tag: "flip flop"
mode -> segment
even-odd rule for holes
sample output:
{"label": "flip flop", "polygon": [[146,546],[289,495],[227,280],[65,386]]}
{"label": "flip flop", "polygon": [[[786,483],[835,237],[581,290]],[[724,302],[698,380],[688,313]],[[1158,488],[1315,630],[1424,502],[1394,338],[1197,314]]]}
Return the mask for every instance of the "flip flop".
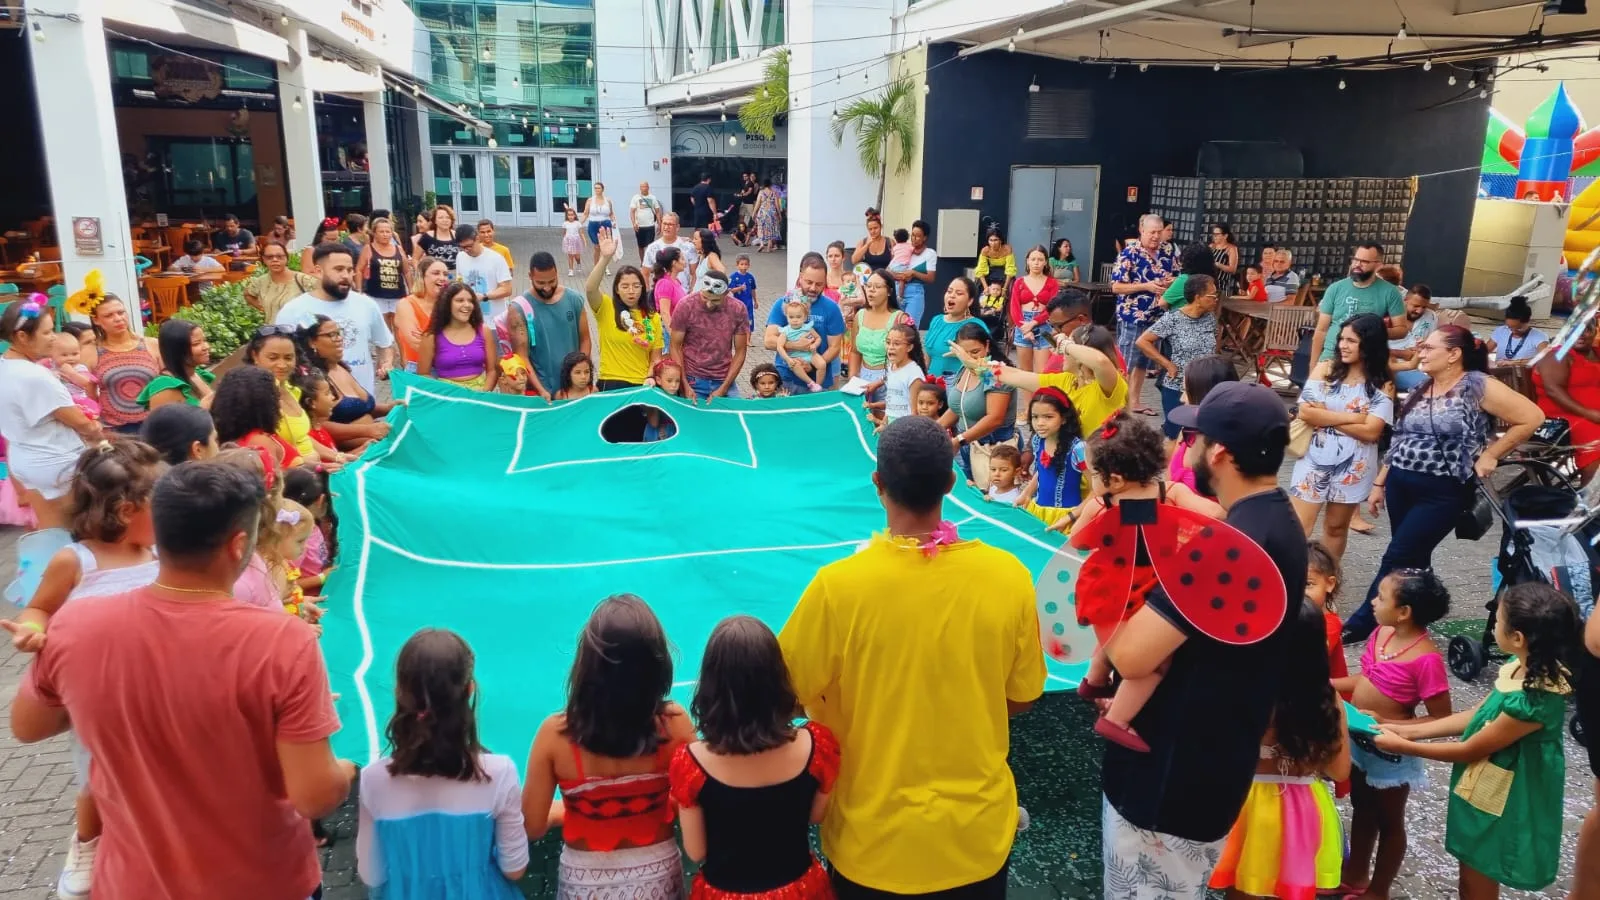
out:
{"label": "flip flop", "polygon": [[1131,408],[1130,412],[1137,415],[1150,416],[1156,416],[1157,412],[1153,408],[1147,407],[1138,407],[1136,408]]}

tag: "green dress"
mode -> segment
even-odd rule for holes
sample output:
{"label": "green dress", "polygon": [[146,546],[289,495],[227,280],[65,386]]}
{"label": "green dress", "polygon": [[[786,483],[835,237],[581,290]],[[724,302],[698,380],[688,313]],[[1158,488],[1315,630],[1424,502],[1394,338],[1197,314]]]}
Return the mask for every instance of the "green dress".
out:
{"label": "green dress", "polygon": [[[176,389],[180,391],[187,405],[200,406],[200,399],[196,394],[191,383],[164,373],[152,379],[141,392],[136,401],[139,405],[148,409],[151,399],[158,393],[164,390]],[[197,367],[196,372],[207,385],[213,384],[216,378],[209,370]]]}
{"label": "green dress", "polygon": [[1476,711],[1462,737],[1470,738],[1502,713],[1521,721],[1540,724],[1541,728],[1475,764],[1455,764],[1452,774],[1448,810],[1446,843],[1448,852],[1464,864],[1508,887],[1536,892],[1553,883],[1558,874],[1562,822],[1564,775],[1563,733],[1568,686],[1564,682],[1546,689],[1524,687],[1520,662],[1512,659],[1500,669],[1493,691]]}

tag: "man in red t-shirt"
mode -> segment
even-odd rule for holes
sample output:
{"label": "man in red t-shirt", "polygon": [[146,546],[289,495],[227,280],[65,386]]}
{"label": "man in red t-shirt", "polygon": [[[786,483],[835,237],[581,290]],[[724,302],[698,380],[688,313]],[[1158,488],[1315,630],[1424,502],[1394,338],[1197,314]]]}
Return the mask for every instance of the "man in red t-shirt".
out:
{"label": "man in red t-shirt", "polygon": [[[72,728],[92,758],[90,784],[105,826],[92,871],[96,900],[221,897],[231,900],[304,900],[320,890],[320,866],[308,820],[332,813],[346,798],[357,766],[333,757],[328,738],[339,728],[316,635],[308,624],[293,616],[237,603],[230,590],[253,552],[264,486],[242,470],[215,463],[189,462],[170,470],[156,485],[151,506],[161,569],[154,584],[128,593],[69,602],[49,623],[48,642],[32,665],[10,708],[12,733],[23,744],[44,740]],[[4,622],[13,634],[23,626]]]}

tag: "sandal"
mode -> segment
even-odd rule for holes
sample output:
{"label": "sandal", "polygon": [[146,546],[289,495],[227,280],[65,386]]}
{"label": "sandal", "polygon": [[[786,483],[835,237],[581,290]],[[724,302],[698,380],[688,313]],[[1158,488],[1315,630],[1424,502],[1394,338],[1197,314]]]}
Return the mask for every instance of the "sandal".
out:
{"label": "sandal", "polygon": [[1156,416],[1158,412],[1154,409],[1149,407],[1138,407],[1136,408],[1131,408],[1130,412],[1136,415],[1149,416]]}
{"label": "sandal", "polygon": [[1094,731],[1109,741],[1136,752],[1147,753],[1152,749],[1132,728],[1118,724],[1103,716],[1095,722]]}

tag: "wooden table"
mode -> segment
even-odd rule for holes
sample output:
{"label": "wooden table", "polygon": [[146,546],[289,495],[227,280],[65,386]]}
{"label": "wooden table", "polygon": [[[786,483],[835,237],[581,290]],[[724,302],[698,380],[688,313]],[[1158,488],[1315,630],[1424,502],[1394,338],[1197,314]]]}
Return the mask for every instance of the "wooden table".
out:
{"label": "wooden table", "polygon": [[1219,337],[1219,353],[1236,353],[1243,357],[1247,365],[1254,366],[1266,337],[1266,325],[1271,309],[1275,304],[1242,298],[1229,298],[1221,301],[1219,312],[1219,323],[1221,330]]}
{"label": "wooden table", "polygon": [[30,275],[24,274],[14,271],[0,271],[0,283],[9,283],[17,286],[19,294],[25,296],[32,293],[46,293],[51,286],[64,283],[62,277],[58,274],[36,274]]}

